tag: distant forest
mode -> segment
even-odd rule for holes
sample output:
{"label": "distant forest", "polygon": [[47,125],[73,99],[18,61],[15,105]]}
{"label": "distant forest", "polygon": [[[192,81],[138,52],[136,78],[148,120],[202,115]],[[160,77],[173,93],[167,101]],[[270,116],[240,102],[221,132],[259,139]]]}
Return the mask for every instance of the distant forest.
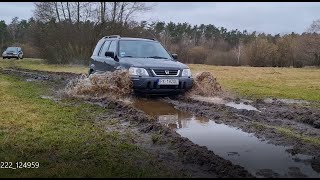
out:
{"label": "distant forest", "polygon": [[2,19],[0,22],[0,36],[1,50],[5,50],[9,46],[22,46],[25,57],[40,58],[46,59],[47,63],[58,64],[83,64],[87,65],[94,48],[98,40],[107,35],[119,35],[129,37],[156,38],[172,53],[177,53],[180,61],[186,63],[204,64],[230,66],[289,67],[320,66],[320,20],[315,20],[308,29],[308,31],[301,34],[294,33],[282,35],[278,34],[274,35],[269,34],[234,30],[228,30],[223,27],[217,27],[212,24],[191,25],[188,23],[145,22],[147,21],[137,22],[134,18],[136,14],[142,13],[146,11],[152,11],[152,7],[147,3],[141,2],[36,2],[35,5],[34,15],[28,20],[21,20],[17,17],[13,18],[10,24],[6,24]]}

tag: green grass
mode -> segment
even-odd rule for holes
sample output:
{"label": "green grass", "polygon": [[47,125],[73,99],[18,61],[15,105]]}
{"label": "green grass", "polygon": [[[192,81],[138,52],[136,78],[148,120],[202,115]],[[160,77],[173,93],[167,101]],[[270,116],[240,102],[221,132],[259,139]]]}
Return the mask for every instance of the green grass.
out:
{"label": "green grass", "polygon": [[[316,102],[320,102],[320,69],[312,68],[293,68],[251,67],[241,67],[219,66],[202,65],[190,64],[189,66],[194,74],[203,71],[208,71],[214,74],[217,78],[217,79],[224,89],[232,92],[244,97],[256,99],[257,98],[264,98],[271,97],[280,98],[299,99]],[[86,73],[89,71],[87,66],[57,65],[49,65],[44,63],[43,60],[35,59],[24,59],[22,60],[0,60],[0,67],[16,67],[24,69],[40,70],[45,71],[63,72]]]}
{"label": "green grass", "polygon": [[8,60],[0,60],[0,67],[7,67],[5,68],[12,67],[24,69],[37,70],[45,71],[60,72],[65,72],[82,73],[86,73],[88,72],[88,68],[87,66],[75,65],[58,65],[46,64],[43,60],[39,59],[23,58],[25,59],[19,60],[12,59]]}
{"label": "green grass", "polygon": [[[39,96],[50,93],[48,85],[44,83],[23,81],[16,77],[4,75],[0,74],[0,162],[39,162],[41,166],[37,169],[0,169],[0,177],[166,177],[175,176],[173,170],[168,170],[167,166],[164,166],[159,163],[155,163],[151,156],[146,152],[135,145],[128,139],[116,132],[107,132],[101,127],[94,123],[96,117],[107,111],[99,106],[82,103],[76,101],[66,100],[62,103],[57,103],[49,99],[43,99]],[[144,162],[144,165],[138,165],[137,161]]]}
{"label": "green grass", "polygon": [[278,98],[301,99],[316,102],[320,102],[320,69],[312,68],[283,68],[261,67],[240,67],[218,66],[201,65],[189,64],[190,67],[194,73],[205,71],[211,72],[217,79],[224,89],[238,94],[238,95],[254,99],[272,97]]}
{"label": "green grass", "polygon": [[315,145],[320,146],[320,138],[318,137],[312,137],[304,135],[302,135],[297,132],[296,133],[294,129],[289,129],[291,128],[280,126],[282,127],[274,126],[273,126],[257,122],[252,122],[251,126],[258,130],[262,131],[263,130],[267,128],[274,129],[283,135],[289,138],[292,138],[300,140],[305,142],[308,143]]}
{"label": "green grass", "polygon": [[320,145],[320,137],[311,137],[303,135],[301,135],[297,133],[290,129],[282,127],[276,127],[277,131],[284,135],[288,137],[296,138],[308,143],[310,143],[316,145]]}

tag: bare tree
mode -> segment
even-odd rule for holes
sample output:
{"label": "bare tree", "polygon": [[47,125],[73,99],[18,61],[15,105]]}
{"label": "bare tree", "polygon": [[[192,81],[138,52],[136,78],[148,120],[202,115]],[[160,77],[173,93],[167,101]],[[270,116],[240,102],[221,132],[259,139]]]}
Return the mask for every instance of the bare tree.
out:
{"label": "bare tree", "polygon": [[70,7],[69,6],[69,2],[66,3],[67,5],[68,19],[70,23],[72,23],[71,16]]}
{"label": "bare tree", "polygon": [[14,17],[8,27],[9,34],[10,34],[13,40],[14,43],[16,41],[16,37],[18,29],[19,20],[18,20],[19,18],[18,17]]}
{"label": "bare tree", "polygon": [[63,14],[64,18],[64,20],[66,20],[66,16],[65,11],[63,4],[63,2],[60,2]]}
{"label": "bare tree", "polygon": [[118,3],[120,2],[112,2],[113,8],[111,12],[112,14],[111,15],[112,19],[112,23],[115,23],[116,21],[117,11]]}
{"label": "bare tree", "polygon": [[35,4],[35,8],[34,13],[35,19],[39,20],[43,22],[47,22],[51,20],[53,18],[57,18],[60,22],[60,19],[58,9],[57,2],[54,3],[50,2],[36,2]]}
{"label": "bare tree", "polygon": [[76,2],[77,4],[77,22],[79,25],[80,21],[80,2]]}
{"label": "bare tree", "polygon": [[130,3],[126,5],[126,7],[122,10],[125,12],[121,13],[125,16],[124,21],[125,25],[135,14],[135,13],[148,11],[152,9],[153,6],[152,5],[148,6],[147,7],[146,3],[142,2],[130,2]]}
{"label": "bare tree", "polygon": [[100,2],[100,9],[101,15],[100,16],[102,25],[105,21],[106,7],[106,2]]}
{"label": "bare tree", "polygon": [[56,13],[57,17],[59,22],[61,22],[58,8],[58,2],[54,2]]}
{"label": "bare tree", "polygon": [[237,65],[240,65],[241,49],[243,48],[243,44],[241,39],[239,39],[238,47],[237,60]]}
{"label": "bare tree", "polygon": [[313,22],[310,26],[307,31],[313,33],[320,33],[320,19],[314,21]]}

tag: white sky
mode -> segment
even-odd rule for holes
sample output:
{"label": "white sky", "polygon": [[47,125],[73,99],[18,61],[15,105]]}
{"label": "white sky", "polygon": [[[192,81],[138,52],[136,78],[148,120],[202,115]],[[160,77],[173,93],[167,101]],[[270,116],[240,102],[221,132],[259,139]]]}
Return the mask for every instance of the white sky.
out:
{"label": "white sky", "polygon": [[[280,33],[290,33],[292,32],[301,33],[307,29],[313,20],[320,19],[320,2],[181,2],[183,3],[175,2],[152,2],[155,6],[152,11],[141,14],[136,17],[140,20],[149,20],[147,21],[158,20],[168,22],[187,22],[193,25],[198,24],[212,24],[218,27],[224,27],[229,30],[233,29],[253,31],[275,34]],[[8,23],[10,23],[11,19],[16,16],[20,19],[29,19],[33,14],[34,4],[31,2],[0,2],[0,20],[4,20]]]}

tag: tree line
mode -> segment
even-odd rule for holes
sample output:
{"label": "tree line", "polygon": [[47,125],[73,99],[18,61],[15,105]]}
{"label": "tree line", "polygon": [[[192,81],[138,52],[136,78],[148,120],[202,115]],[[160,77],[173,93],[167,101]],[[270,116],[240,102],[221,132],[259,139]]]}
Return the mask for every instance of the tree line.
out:
{"label": "tree line", "polygon": [[9,46],[20,46],[24,49],[25,57],[33,57],[46,59],[48,63],[59,64],[88,64],[93,50],[98,40],[107,35],[117,34],[121,36],[151,38],[157,38],[170,52],[179,54],[179,60],[186,63],[239,66],[243,65],[256,66],[289,67],[320,66],[320,20],[314,21],[306,32],[300,34],[294,33],[281,35],[279,34],[274,35],[262,33],[234,30],[229,30],[223,27],[217,27],[212,24],[192,25],[188,23],[158,22],[136,21],[136,15],[141,14],[146,11],[151,11],[153,7],[150,3],[140,2],[36,2],[35,5],[34,15],[28,20],[20,20],[16,17],[7,25],[4,20],[0,21],[0,37],[2,50]]}

